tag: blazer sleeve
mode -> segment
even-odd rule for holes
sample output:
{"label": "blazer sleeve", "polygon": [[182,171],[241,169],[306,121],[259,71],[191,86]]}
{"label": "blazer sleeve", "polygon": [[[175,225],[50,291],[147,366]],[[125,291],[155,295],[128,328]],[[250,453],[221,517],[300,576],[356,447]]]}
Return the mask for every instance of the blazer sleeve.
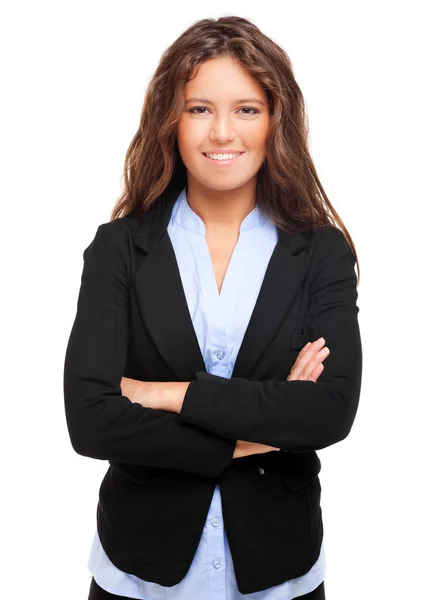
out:
{"label": "blazer sleeve", "polygon": [[209,477],[216,477],[231,463],[236,441],[210,432],[196,425],[182,422],[175,413],[144,407],[122,395],[120,383],[126,363],[129,333],[129,254],[127,232],[115,221],[99,225],[93,240],[83,253],[84,261],[76,315],[67,345],[64,367],[64,403],[68,430],[73,449],[81,455],[104,460],[115,460],[138,465],[178,469]]}
{"label": "blazer sleeve", "polygon": [[308,452],[327,447],[346,438],[350,431],[358,408],[362,373],[362,348],[358,321],[357,290],[357,279],[354,267],[355,258],[343,233],[336,230],[335,241],[330,231],[330,244],[325,243],[316,267],[312,267],[309,277],[309,303],[303,326],[303,332],[306,340],[314,341],[323,336],[331,352],[324,361],[324,370],[317,381],[280,381],[274,380],[252,381],[239,377],[228,379],[204,372],[196,372],[194,380],[188,386],[179,415],[181,421],[197,425],[217,434],[247,441],[263,443],[292,452]]}

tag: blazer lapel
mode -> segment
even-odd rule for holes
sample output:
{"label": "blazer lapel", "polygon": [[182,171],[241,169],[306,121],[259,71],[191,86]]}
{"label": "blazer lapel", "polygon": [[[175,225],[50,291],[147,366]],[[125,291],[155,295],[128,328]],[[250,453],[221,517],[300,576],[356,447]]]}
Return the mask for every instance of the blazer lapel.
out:
{"label": "blazer lapel", "polygon": [[232,376],[236,377],[249,378],[256,366],[257,362],[281,326],[307,273],[308,259],[304,253],[298,254],[299,250],[306,247],[305,235],[299,232],[287,233],[277,228],[279,238],[268,265],[253,312],[250,319],[237,356]]}
{"label": "blazer lapel", "polygon": [[[173,206],[181,190],[165,192],[143,218],[133,245],[147,253],[134,277],[133,286],[143,323],[165,362],[179,381],[190,381],[195,371],[207,371],[190,315],[173,247],[167,229]],[[285,317],[307,273],[308,256],[298,252],[306,247],[306,234],[301,232],[285,232],[277,228],[279,239],[271,258],[256,303],[236,359],[232,377],[250,378],[257,362],[273,338]]]}

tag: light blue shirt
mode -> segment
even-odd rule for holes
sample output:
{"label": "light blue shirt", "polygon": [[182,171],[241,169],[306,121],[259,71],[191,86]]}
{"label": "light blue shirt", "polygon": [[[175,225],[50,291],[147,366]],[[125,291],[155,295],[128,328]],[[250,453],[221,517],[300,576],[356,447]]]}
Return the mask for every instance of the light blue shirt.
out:
{"label": "light blue shirt", "polygon": [[[239,349],[257,299],[267,266],[278,239],[276,227],[256,206],[241,223],[239,239],[235,247],[219,294],[210,254],[205,235],[205,226],[202,219],[188,206],[185,187],[176,200],[167,229],[174,249],[190,313],[207,372],[230,379]],[[101,544],[96,530],[87,566],[100,587],[114,594],[145,600],[192,600],[197,597],[206,600],[290,600],[313,591],[324,580],[326,563],[323,543],[318,560],[306,574],[265,590],[249,594],[241,594],[237,587],[232,559],[223,522],[220,488],[219,483],[215,489],[200,541],[189,571],[181,582],[171,587],[162,586],[123,572],[110,562]]]}

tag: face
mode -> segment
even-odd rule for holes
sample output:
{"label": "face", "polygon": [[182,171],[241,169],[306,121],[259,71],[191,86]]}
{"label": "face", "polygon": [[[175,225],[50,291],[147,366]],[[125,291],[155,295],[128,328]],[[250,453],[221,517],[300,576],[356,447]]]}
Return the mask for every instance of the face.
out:
{"label": "face", "polygon": [[[265,143],[269,125],[268,98],[261,85],[238,64],[228,57],[221,57],[203,62],[198,69],[196,77],[186,83],[184,91],[184,111],[178,122],[177,132],[179,151],[188,172],[188,178],[193,177],[208,188],[219,190],[234,189],[247,183],[255,177],[265,158]],[[215,160],[207,157],[204,153],[218,150],[242,153],[237,158],[226,161]]]}

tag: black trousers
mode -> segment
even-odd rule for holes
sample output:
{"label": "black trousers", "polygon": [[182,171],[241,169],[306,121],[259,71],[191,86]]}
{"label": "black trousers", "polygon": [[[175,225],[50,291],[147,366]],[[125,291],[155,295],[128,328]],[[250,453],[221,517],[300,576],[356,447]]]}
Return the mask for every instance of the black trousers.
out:
{"label": "black trousers", "polygon": [[[101,588],[92,577],[88,599],[89,600],[132,600],[132,598],[127,597],[113,594]],[[324,582],[322,582],[315,590],[307,594],[300,596],[299,599],[306,600],[325,600],[325,595]]]}

